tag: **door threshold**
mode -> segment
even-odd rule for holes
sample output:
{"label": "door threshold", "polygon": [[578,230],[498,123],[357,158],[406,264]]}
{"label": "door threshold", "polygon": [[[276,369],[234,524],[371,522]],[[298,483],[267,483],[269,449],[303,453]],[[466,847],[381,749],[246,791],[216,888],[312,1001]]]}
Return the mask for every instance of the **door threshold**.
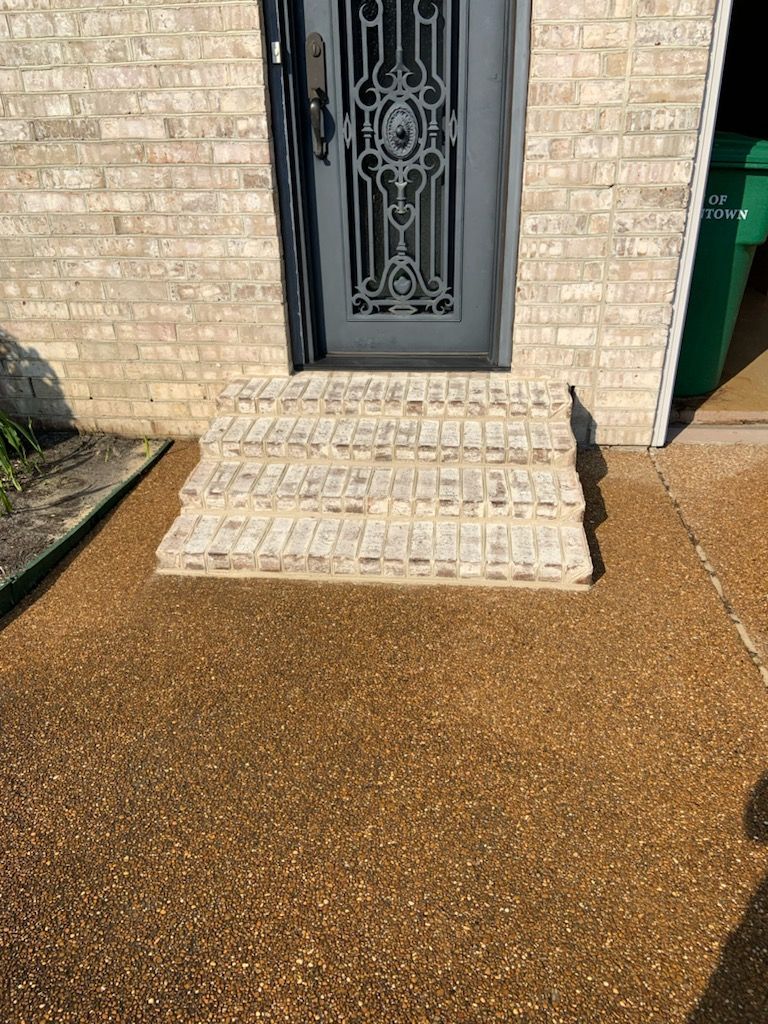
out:
{"label": "door threshold", "polygon": [[323,372],[336,371],[398,372],[419,371],[444,372],[486,372],[493,371],[508,372],[508,368],[502,368],[493,364],[487,356],[461,356],[451,357],[370,355],[340,354],[331,354],[313,363],[295,367],[296,372],[303,371],[319,371]]}

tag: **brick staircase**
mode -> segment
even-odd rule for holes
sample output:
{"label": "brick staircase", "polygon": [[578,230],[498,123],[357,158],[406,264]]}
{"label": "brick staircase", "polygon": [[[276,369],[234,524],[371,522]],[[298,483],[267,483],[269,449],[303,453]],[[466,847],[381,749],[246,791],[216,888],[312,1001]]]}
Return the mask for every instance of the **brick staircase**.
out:
{"label": "brick staircase", "polygon": [[165,573],[382,580],[395,582],[586,588],[591,583],[592,567],[583,527],[584,498],[575,467],[576,446],[570,427],[571,400],[565,385],[516,379],[506,374],[304,373],[295,376],[233,381],[218,398],[219,414],[200,442],[202,459],[180,491],[182,510],[157,551],[158,570]]}

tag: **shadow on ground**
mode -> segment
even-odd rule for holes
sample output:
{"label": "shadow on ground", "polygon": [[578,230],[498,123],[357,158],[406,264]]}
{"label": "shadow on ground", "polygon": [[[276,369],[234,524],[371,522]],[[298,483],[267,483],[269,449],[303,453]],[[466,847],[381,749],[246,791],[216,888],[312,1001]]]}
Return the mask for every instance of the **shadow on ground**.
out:
{"label": "shadow on ground", "polygon": [[593,564],[593,582],[597,583],[605,574],[606,569],[598,541],[597,532],[600,526],[606,522],[608,515],[600,484],[608,472],[608,467],[602,451],[598,446],[592,448],[578,451],[577,466],[585,500],[584,528]]}
{"label": "shadow on ground", "polygon": [[[768,875],[752,897],[741,923],[728,939],[721,956],[720,962],[696,1008],[689,1018],[688,1024],[764,1024],[768,1019]],[[768,773],[766,773],[753,790],[745,812],[744,825],[747,838],[755,843],[768,844]]]}
{"label": "shadow on ground", "polygon": [[571,426],[579,447],[577,458],[577,465],[585,500],[584,526],[593,565],[593,582],[597,583],[605,574],[605,565],[597,538],[597,531],[607,518],[607,511],[600,484],[608,472],[606,460],[600,447],[595,440],[597,426],[596,421],[575,390],[571,388],[572,406]]}

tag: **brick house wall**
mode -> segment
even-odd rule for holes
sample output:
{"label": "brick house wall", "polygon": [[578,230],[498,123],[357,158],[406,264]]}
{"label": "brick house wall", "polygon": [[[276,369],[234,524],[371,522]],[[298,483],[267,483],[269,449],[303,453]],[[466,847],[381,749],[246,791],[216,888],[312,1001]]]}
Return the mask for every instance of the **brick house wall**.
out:
{"label": "brick house wall", "polygon": [[533,0],[532,44],[513,360],[517,372],[543,374],[575,385],[583,410],[579,433],[606,444],[646,444],[650,442],[670,326],[708,66],[716,0]]}
{"label": "brick house wall", "polygon": [[263,41],[258,3],[227,0],[211,4],[143,2],[118,5],[79,0],[0,0],[0,234],[3,240],[0,256],[0,395],[5,406],[44,419],[73,419],[83,428],[142,434],[194,434],[204,430],[222,381],[237,374],[287,370],[286,329],[264,85]]}
{"label": "brick house wall", "polygon": [[[49,420],[74,420],[85,429],[179,435],[200,433],[212,414],[214,394],[229,377],[259,372],[286,372],[289,362],[264,80],[264,45],[257,2],[96,4],[91,0],[0,0],[0,232],[4,244],[0,258],[0,399],[5,407]],[[670,323],[708,64],[715,0],[533,0],[531,65],[518,274],[512,365],[521,375],[545,375],[577,386],[580,435],[604,443],[647,444],[650,439]]]}

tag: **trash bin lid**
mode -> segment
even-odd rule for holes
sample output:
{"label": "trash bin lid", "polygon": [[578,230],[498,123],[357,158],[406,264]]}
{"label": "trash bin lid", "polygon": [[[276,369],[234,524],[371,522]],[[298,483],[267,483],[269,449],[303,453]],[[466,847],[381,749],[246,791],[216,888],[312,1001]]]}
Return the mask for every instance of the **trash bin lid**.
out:
{"label": "trash bin lid", "polygon": [[712,152],[711,166],[723,168],[751,168],[768,170],[768,140],[727,132],[716,132]]}

